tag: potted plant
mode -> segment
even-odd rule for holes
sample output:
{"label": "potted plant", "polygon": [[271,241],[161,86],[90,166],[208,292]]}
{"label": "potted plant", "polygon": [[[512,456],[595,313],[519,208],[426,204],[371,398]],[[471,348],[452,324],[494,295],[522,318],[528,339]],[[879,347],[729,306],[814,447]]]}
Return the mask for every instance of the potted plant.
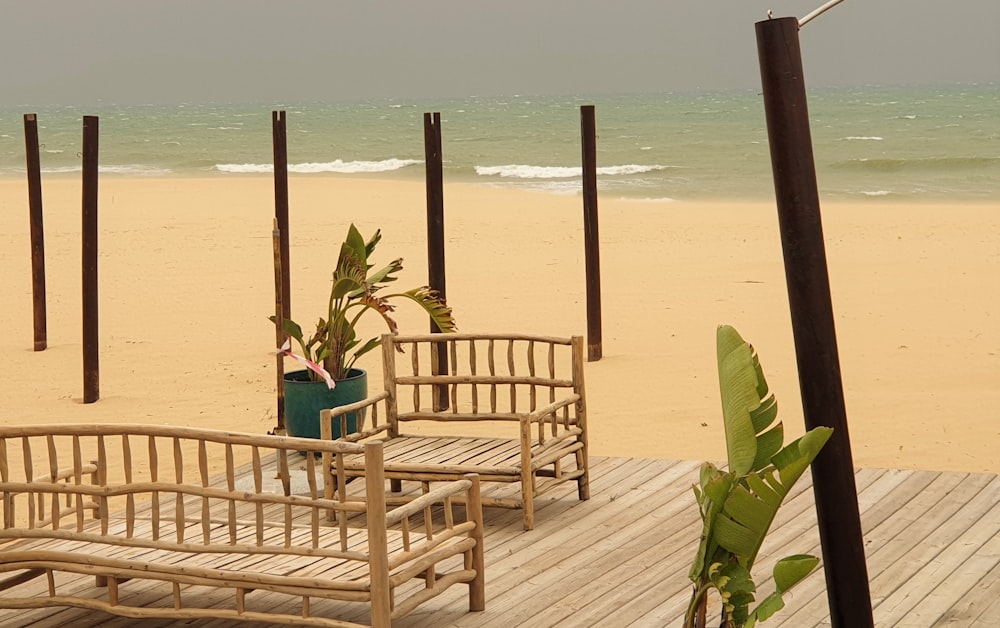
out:
{"label": "potted plant", "polygon": [[[314,332],[307,340],[300,325],[289,319],[281,319],[281,329],[289,338],[279,352],[302,362],[307,368],[285,374],[285,424],[287,435],[320,438],[319,416],[320,410],[363,400],[367,395],[367,372],[355,366],[357,359],[380,345],[378,336],[362,342],[357,333],[358,322],[368,312],[376,312],[381,316],[391,333],[397,333],[397,324],[391,315],[395,309],[394,300],[410,300],[422,307],[441,332],[452,332],[457,328],[451,310],[437,292],[426,286],[388,294],[382,292],[386,285],[397,280],[396,274],[402,270],[402,259],[398,258],[374,273],[369,260],[382,236],[379,230],[366,242],[355,225],[351,224],[334,269],[326,316],[319,318]],[[358,431],[358,417],[348,417],[348,432]],[[292,353],[291,339],[296,341],[300,354]],[[334,438],[339,437],[339,425],[334,425]],[[277,324],[276,316],[269,319]]]}

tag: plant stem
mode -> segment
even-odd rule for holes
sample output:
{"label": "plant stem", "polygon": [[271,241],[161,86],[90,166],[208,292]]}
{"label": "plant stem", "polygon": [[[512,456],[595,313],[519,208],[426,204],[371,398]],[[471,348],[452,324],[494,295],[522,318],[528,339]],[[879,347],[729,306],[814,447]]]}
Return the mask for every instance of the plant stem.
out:
{"label": "plant stem", "polygon": [[696,583],[693,588],[692,597],[685,618],[684,628],[704,628],[706,619],[707,603],[707,593],[712,585],[711,582],[706,582],[699,587]]}

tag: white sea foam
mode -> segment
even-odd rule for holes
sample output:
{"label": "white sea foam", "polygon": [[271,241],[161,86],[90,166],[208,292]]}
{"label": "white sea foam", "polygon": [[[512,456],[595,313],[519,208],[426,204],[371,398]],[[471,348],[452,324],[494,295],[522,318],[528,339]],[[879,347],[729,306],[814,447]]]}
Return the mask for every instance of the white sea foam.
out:
{"label": "white sea foam", "polygon": [[658,197],[654,198],[648,197],[637,198],[621,197],[624,200],[640,203],[663,204],[676,202],[676,199],[669,197]]}
{"label": "white sea foam", "polygon": [[884,138],[879,136],[849,136],[842,138],[842,140],[851,141],[884,141]]}
{"label": "white sea foam", "polygon": [[489,187],[511,189],[527,190],[560,195],[574,195],[581,193],[581,185],[579,180],[542,180],[538,179],[523,181],[501,181],[493,179],[483,184]]}
{"label": "white sea foam", "polygon": [[865,191],[861,192],[866,196],[870,196],[874,197],[881,196],[887,196],[893,193],[891,191],[883,190],[876,190],[874,191]]}
{"label": "white sea foam", "polygon": [[421,160],[398,159],[394,158],[378,161],[355,161],[345,162],[339,159],[329,163],[309,163],[297,164],[289,166],[289,170],[293,172],[304,173],[333,172],[350,174],[355,173],[371,173],[395,171],[412,165],[421,164]]}
{"label": "white sea foam", "polygon": [[[350,174],[387,172],[397,170],[423,162],[417,160],[397,159],[393,158],[379,161],[344,161],[339,159],[331,162],[311,162],[295,164],[290,164],[288,168],[289,172],[310,174],[317,173],[335,173]],[[261,164],[245,163],[243,164],[216,164],[215,169],[222,172],[231,173],[273,173],[273,164]]]}
{"label": "white sea foam", "polygon": [[173,171],[168,168],[137,164],[133,165],[107,166],[99,166],[98,171],[102,173],[149,176],[155,176],[171,174]]}
{"label": "white sea foam", "polygon": [[[239,173],[243,174],[250,173],[269,173],[273,172],[273,164],[259,164],[246,163],[242,164],[217,164],[213,167],[218,171],[228,173]],[[291,170],[291,165],[288,169]]]}
{"label": "white sea foam", "polygon": [[[500,166],[475,166],[475,172],[481,176],[498,176],[502,178],[533,179],[554,179],[577,178],[582,177],[582,167],[567,167],[559,166],[551,167],[512,164]],[[628,165],[601,167],[597,169],[597,174],[607,176],[639,174],[659,170],[665,170],[669,166],[657,165],[642,165],[630,164]]]}
{"label": "white sea foam", "polygon": [[[114,174],[144,176],[160,176],[172,174],[172,170],[168,168],[139,164],[131,164],[127,165],[110,165],[98,167],[98,172],[105,174]],[[41,173],[58,174],[77,173],[82,171],[82,166],[76,165],[74,166],[67,166],[46,168],[42,168]]]}

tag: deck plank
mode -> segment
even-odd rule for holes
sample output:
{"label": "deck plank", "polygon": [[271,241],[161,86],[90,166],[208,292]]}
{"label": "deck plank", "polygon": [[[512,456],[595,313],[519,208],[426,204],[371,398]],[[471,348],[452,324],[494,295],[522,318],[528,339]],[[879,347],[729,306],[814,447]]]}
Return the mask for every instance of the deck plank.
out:
{"label": "deck plank", "polygon": [[[593,457],[590,501],[578,502],[575,483],[559,484],[536,501],[536,530],[523,532],[521,512],[488,508],[485,517],[487,604],[483,613],[468,613],[465,589],[455,586],[394,625],[404,628],[545,626],[645,626],[678,625],[690,592],[687,574],[701,525],[690,486],[697,481],[699,462]],[[1000,607],[1000,479],[997,475],[866,469],[856,475],[877,626],[993,626]],[[811,483],[807,474],[787,499],[774,524],[754,572],[763,575],[779,556],[799,552],[820,553]],[[134,625],[134,620],[76,609],[49,608],[30,611],[0,610],[0,626],[119,628]],[[767,623],[776,626],[829,626],[824,576],[819,570],[791,594],[787,608]],[[169,584],[135,579],[119,587],[123,601],[166,607],[172,604]],[[106,596],[106,591],[93,588],[93,577],[63,575],[61,587],[96,597]],[[296,601],[262,592],[248,596],[248,604],[258,608],[276,606],[295,613]],[[212,605],[229,606],[234,594],[202,588],[195,593]],[[44,587],[44,578],[20,585],[18,591],[38,591]],[[143,626],[171,628],[189,623],[151,620]],[[220,620],[198,623],[207,628],[231,627],[234,623]],[[517,489],[505,485],[495,490],[500,494]]]}

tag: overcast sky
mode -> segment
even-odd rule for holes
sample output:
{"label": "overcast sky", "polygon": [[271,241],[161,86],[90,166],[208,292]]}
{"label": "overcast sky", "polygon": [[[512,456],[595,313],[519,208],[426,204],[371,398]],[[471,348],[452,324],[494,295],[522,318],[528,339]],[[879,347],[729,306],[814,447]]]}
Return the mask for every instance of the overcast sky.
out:
{"label": "overcast sky", "polygon": [[[281,103],[302,101],[526,94],[583,95],[759,87],[754,25],[771,9],[776,17],[806,15],[826,0],[148,0],[0,0],[0,104],[15,105],[212,102]],[[1000,83],[1000,0],[847,0],[800,31],[808,87],[839,85],[976,83]]]}

